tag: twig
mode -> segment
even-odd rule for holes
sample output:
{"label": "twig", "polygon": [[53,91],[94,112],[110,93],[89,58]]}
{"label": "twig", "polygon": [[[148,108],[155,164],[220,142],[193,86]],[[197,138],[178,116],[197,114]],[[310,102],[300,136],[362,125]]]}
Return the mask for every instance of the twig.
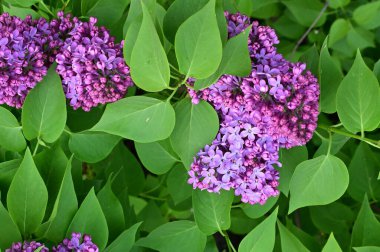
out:
{"label": "twig", "polygon": [[308,35],[318,22],[326,10],[329,5],[329,3],[330,2],[326,1],[323,7],[320,12],[316,18],[313,22],[308,29],[297,42],[297,43],[293,49],[291,54],[291,58],[293,58],[295,53],[296,52],[298,48],[302,43]]}

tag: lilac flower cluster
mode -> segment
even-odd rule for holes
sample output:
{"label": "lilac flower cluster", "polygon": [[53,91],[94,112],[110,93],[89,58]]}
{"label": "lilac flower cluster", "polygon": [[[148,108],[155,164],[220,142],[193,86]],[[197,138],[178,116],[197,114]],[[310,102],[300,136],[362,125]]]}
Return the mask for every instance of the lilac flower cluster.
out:
{"label": "lilac flower cluster", "polygon": [[0,16],[0,104],[6,104],[13,107],[20,108],[27,94],[46,74],[47,70],[51,63],[49,60],[48,53],[45,53],[51,40],[51,37],[48,23],[43,19],[32,20],[30,16],[23,20],[17,17],[10,16],[7,12]]}
{"label": "lilac flower cluster", "polygon": [[[83,22],[73,17],[72,29],[68,33],[59,53],[57,54],[56,61],[58,64],[57,71],[61,76],[63,80],[63,85],[66,95],[74,109],[81,107],[85,112],[98,105],[116,101],[124,97],[127,91],[127,88],[133,85],[129,72],[129,68],[125,63],[122,54],[123,43],[116,44],[106,28],[96,26],[97,18],[90,18],[89,22]],[[62,24],[68,23],[62,13],[58,13]]]}
{"label": "lilac flower cluster", "polygon": [[42,18],[34,20],[29,16],[23,20],[5,13],[0,16],[0,104],[5,104],[17,108],[21,108],[28,92],[46,75],[48,69],[55,60],[58,64],[57,71],[62,79],[63,88],[71,106],[75,109],[81,108],[86,111],[97,105],[115,101],[124,97],[128,87],[133,85],[129,72],[129,68],[125,63],[122,56],[123,43],[115,43],[106,28],[96,26],[97,19],[91,17],[89,22],[83,22],[59,11],[58,18],[48,22]]}
{"label": "lilac flower cluster", "polygon": [[32,252],[42,247],[41,252],[47,252],[50,250],[47,248],[42,244],[38,242],[34,241],[29,242],[25,241],[24,243],[19,242],[15,243],[12,244],[11,248],[5,250],[5,252]]}
{"label": "lilac flower cluster", "polygon": [[305,64],[288,62],[276,50],[275,46],[279,41],[273,29],[265,26],[261,26],[255,21],[250,23],[249,18],[239,14],[227,14],[229,36],[233,37],[252,24],[248,43],[252,64],[252,70],[249,76],[243,78],[229,75],[224,75],[213,85],[199,92],[189,89],[189,93],[192,98],[193,103],[198,103],[200,99],[210,102],[218,112],[221,121],[219,133],[214,141],[199,152],[193,163],[189,172],[190,178],[188,182],[195,188],[216,192],[222,189],[227,190],[233,189],[236,195],[241,197],[242,202],[253,204],[264,204],[268,197],[276,196],[280,193],[277,189],[279,174],[273,165],[281,166],[278,153],[281,147],[290,148],[294,146],[303,145],[311,138],[317,125],[319,90],[318,81],[309,71],[305,71]]}
{"label": "lilac flower cluster", "polygon": [[[62,243],[57,246],[52,248],[52,252],[98,252],[99,250],[97,246],[93,243],[90,236],[85,234],[82,240],[82,235],[79,233],[72,233],[71,239],[64,239]],[[5,250],[5,252],[32,252],[42,247],[41,252],[47,252],[50,250],[42,244],[38,242],[34,241],[28,242],[25,241],[24,243],[19,242],[13,243],[11,248]]]}
{"label": "lilac flower cluster", "polygon": [[90,236],[85,234],[82,241],[82,235],[79,233],[72,233],[72,235],[71,239],[64,239],[64,241],[56,247],[53,247],[53,252],[72,252],[70,251],[79,252],[98,252],[99,250],[97,246],[93,243]]}

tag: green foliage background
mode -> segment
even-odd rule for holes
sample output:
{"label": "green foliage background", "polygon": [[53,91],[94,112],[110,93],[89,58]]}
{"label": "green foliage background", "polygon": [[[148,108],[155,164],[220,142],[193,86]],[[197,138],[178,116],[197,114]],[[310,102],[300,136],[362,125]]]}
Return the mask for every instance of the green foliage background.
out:
{"label": "green foliage background", "polygon": [[[94,15],[120,40],[125,38],[124,58],[131,67],[132,76],[139,89],[132,89],[125,99],[87,113],[66,108],[57,74],[51,68],[48,75],[28,96],[22,111],[0,107],[0,248],[5,249],[13,242],[23,239],[40,239],[46,243],[57,242],[74,231],[89,233],[102,251],[223,251],[357,251],[361,252],[380,251],[380,150],[380,87],[380,1],[351,0],[333,0],[326,2],[315,0],[194,0],[193,5],[207,6],[192,14],[191,9],[181,8],[181,1],[165,0],[131,0],[73,0],[69,1],[7,0],[2,3],[3,10],[22,17],[28,14],[50,18],[62,9],[84,19]],[[208,86],[221,75],[227,73],[243,76],[247,73],[246,64],[246,52],[231,53],[246,42],[246,34],[239,35],[235,41],[227,43],[219,38],[222,32],[220,21],[211,18],[213,12],[222,13],[223,8],[232,12],[240,11],[275,29],[280,39],[279,50],[288,60],[306,62],[308,68],[318,77],[321,89],[319,126],[312,140],[305,146],[281,151],[280,197],[269,199],[265,206],[241,204],[231,191],[213,194],[202,191],[193,191],[187,183],[187,168],[198,150],[213,139],[218,129],[218,118],[212,107],[204,101],[195,106],[186,98],[184,90],[174,95],[172,72],[168,64],[178,61],[178,75],[202,79],[194,86],[199,89]],[[198,51],[187,44],[189,32],[197,29],[199,23],[208,26],[208,33],[201,34],[203,51]],[[212,59],[204,63],[199,55],[205,53],[212,55]],[[183,48],[195,52],[190,60]],[[44,118],[40,114],[47,108]]]}

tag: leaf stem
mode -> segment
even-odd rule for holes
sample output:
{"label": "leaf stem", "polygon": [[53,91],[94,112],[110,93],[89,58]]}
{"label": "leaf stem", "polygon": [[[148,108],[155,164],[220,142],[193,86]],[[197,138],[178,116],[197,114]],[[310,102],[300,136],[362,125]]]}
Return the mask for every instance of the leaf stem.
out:
{"label": "leaf stem", "polygon": [[224,232],[219,230],[219,233],[225,238],[228,249],[229,252],[237,252],[237,251],[234,247],[229,237],[227,232]]}
{"label": "leaf stem", "polygon": [[297,43],[293,49],[291,54],[291,58],[293,58],[295,53],[299,47],[306,38],[311,31],[315,26],[323,15],[329,5],[329,1],[326,1],[322,9],[321,10],[318,15],[310,26],[307,30],[297,42]]}
{"label": "leaf stem", "polygon": [[362,141],[363,141],[377,148],[380,148],[380,144],[379,146],[380,141],[378,140],[371,139],[347,132],[339,129],[323,125],[319,125],[318,128],[331,132],[345,136],[356,139]]}
{"label": "leaf stem", "polygon": [[180,78],[176,76],[172,75],[169,76],[173,79],[177,79],[176,80],[180,81]]}
{"label": "leaf stem", "polygon": [[327,152],[327,156],[330,155],[332,143],[332,138],[331,131],[328,131],[329,135],[329,143]]}
{"label": "leaf stem", "polygon": [[40,142],[39,138],[38,138],[35,148],[32,155],[33,157],[36,156],[38,150],[39,144],[40,146]]}
{"label": "leaf stem", "polygon": [[46,9],[48,14],[52,15],[54,17],[55,16],[53,12],[52,14],[52,12],[49,8],[43,1],[44,0],[40,0],[39,3],[41,5]]}
{"label": "leaf stem", "polygon": [[64,132],[68,134],[68,135],[72,135],[72,132],[64,128]]}
{"label": "leaf stem", "polygon": [[170,101],[177,91],[178,89],[178,87],[176,87],[171,94],[167,99],[166,101],[168,101],[166,102]]}
{"label": "leaf stem", "polygon": [[163,198],[156,197],[142,193],[140,193],[139,196],[143,198],[149,199],[157,201],[167,201],[167,199]]}

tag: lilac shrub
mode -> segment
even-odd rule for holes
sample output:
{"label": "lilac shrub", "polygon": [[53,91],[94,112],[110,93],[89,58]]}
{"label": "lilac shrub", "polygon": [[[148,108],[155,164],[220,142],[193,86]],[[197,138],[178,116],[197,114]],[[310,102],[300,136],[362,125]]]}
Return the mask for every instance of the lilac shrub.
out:
{"label": "lilac shrub", "polygon": [[280,148],[289,148],[305,144],[310,140],[317,125],[319,91],[318,80],[309,71],[305,71],[305,64],[288,62],[276,50],[275,46],[279,41],[273,29],[265,26],[261,26],[255,21],[251,23],[248,17],[238,14],[227,14],[229,37],[235,36],[252,24],[248,44],[252,65],[252,72],[244,78],[230,75],[224,75],[213,85],[199,92],[189,89],[189,93],[194,104],[198,103],[200,99],[205,100],[212,104],[217,111],[221,120],[219,133],[214,141],[199,152],[191,166],[189,183],[195,188],[212,192],[218,192],[222,189],[227,190],[233,189],[236,195],[241,197],[241,202],[253,204],[264,204],[269,197],[278,195],[279,174],[274,165],[281,167],[278,153]]}

